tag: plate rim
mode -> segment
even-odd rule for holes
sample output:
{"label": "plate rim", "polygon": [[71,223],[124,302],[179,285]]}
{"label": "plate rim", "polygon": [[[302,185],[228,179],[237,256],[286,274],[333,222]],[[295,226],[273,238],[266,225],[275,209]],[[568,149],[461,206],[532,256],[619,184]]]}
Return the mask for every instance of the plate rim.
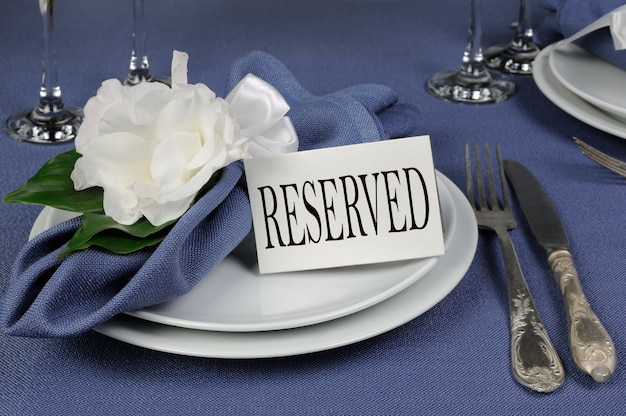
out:
{"label": "plate rim", "polygon": [[620,122],[615,118],[605,113],[598,108],[587,102],[561,84],[551,70],[549,66],[549,55],[555,48],[557,44],[551,44],[542,50],[537,56],[534,61],[533,70],[533,78],[540,91],[554,104],[573,117],[593,127],[626,140],[626,125]]}
{"label": "plate rim", "polygon": [[[431,258],[411,259],[402,261],[403,264],[417,263],[417,270],[413,270],[405,277],[399,280],[394,284],[377,293],[369,295],[365,298],[356,299],[348,305],[337,307],[333,309],[328,309],[323,312],[316,312],[305,316],[301,314],[296,317],[289,317],[278,320],[252,323],[235,323],[197,322],[161,315],[156,312],[151,312],[149,307],[125,313],[132,316],[157,323],[191,329],[200,330],[232,332],[247,332],[281,330],[317,324],[346,316],[372,306],[387,299],[403,290],[423,277],[436,265],[441,257],[429,257]],[[438,180],[438,189],[442,189],[451,204],[451,217],[449,223],[445,225],[452,231],[456,225],[456,208],[448,187]],[[391,262],[388,267],[394,267],[399,262]],[[444,239],[447,247],[450,239]],[[441,174],[437,171],[437,178],[440,179]],[[369,265],[359,265],[355,267],[366,267]],[[384,268],[385,264],[378,264]]]}
{"label": "plate rim", "polygon": [[[214,331],[235,332],[269,331],[286,329],[317,324],[351,314],[372,306],[398,293],[421,278],[436,265],[440,257],[413,259],[390,263],[388,267],[395,268],[394,264],[401,264],[402,268],[410,267],[410,269],[378,291],[373,291],[355,296],[348,300],[339,301],[332,304],[313,307],[308,311],[303,311],[280,316],[273,319],[262,320],[262,315],[256,321],[236,322],[216,319],[201,321],[174,314],[163,314],[158,309],[169,302],[150,306],[125,313],[132,316],[157,323],[190,329]],[[31,229],[31,237],[55,224],[53,213],[64,219],[78,215],[79,214],[58,210],[46,207],[37,218]],[[442,174],[436,170],[438,192],[443,196],[442,200],[447,200],[451,211],[449,221],[445,225],[451,232],[455,226],[456,209],[448,188],[441,180]],[[450,239],[444,238],[447,247]],[[192,291],[178,297],[183,298]],[[360,265],[354,267],[362,267],[368,265]],[[383,268],[387,266],[380,264]]]}
{"label": "plate rim", "polygon": [[584,60],[587,64],[591,63],[595,65],[604,66],[613,70],[624,72],[624,70],[597,57],[583,48],[573,43],[566,43],[560,44],[549,54],[549,62],[550,68],[556,79],[566,88],[584,100],[619,118],[626,119],[626,107],[622,107],[584,90],[577,86],[570,80],[568,76],[561,71],[562,65],[570,66],[563,62],[559,63],[559,56],[575,54],[584,54]]}

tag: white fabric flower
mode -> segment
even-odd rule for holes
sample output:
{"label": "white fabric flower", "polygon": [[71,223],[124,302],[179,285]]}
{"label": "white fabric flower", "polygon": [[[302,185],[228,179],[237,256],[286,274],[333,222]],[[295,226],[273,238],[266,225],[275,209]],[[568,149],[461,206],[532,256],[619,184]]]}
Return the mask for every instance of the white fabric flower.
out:
{"label": "white fabric flower", "polygon": [[[275,89],[264,81],[250,75],[242,80],[242,84],[250,83],[263,85],[265,89],[259,95],[272,98],[257,100],[259,118],[250,117],[250,107],[246,108],[239,119],[228,101],[240,101],[239,86],[225,99],[219,98],[204,84],[187,85],[187,54],[175,51],[172,63],[172,88],[156,82],[125,86],[115,79],[104,81],[96,95],[86,103],[84,120],[75,141],[76,151],[82,155],[77,161],[71,176],[77,191],[96,186],[104,188],[103,206],[105,213],[121,224],[131,225],[143,216],[154,225],[160,225],[180,217],[191,205],[197,193],[209,180],[216,171],[236,160],[251,157],[248,151],[250,143],[261,142],[252,147],[263,146],[263,152],[252,152],[264,155],[297,150],[297,136],[288,118],[283,115],[290,109]],[[244,136],[241,131],[249,131],[259,137]]]}

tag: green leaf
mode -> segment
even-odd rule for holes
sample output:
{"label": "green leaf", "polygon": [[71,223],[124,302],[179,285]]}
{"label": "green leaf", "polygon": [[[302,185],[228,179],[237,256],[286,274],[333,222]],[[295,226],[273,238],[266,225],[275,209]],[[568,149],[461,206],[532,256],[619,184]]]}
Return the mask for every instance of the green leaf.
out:
{"label": "green leaf", "polygon": [[[73,252],[95,246],[120,254],[128,254],[159,243],[164,239],[177,219],[160,226],[154,226],[145,217],[131,225],[121,225],[103,212],[103,188],[95,187],[80,191],[76,191],[70,176],[76,162],[81,156],[75,149],[50,158],[36,174],[17,189],[5,195],[3,199],[3,203],[39,204],[73,212],[83,213],[82,223],[58,258],[64,257]],[[217,170],[198,193],[196,200],[216,184],[221,176],[221,170]]]}
{"label": "green leaf", "polygon": [[[58,255],[60,259],[73,252],[86,249],[95,246],[105,249],[117,254],[128,254],[150,246],[158,244],[165,238],[172,227],[179,220],[176,219],[159,226],[153,226],[144,216],[132,225],[123,225],[118,223],[110,217],[102,213],[94,212],[88,212],[83,215],[82,223],[68,243],[65,250]],[[220,178],[222,173],[219,169],[203,187],[198,194],[196,200],[214,186]]]}
{"label": "green leaf", "polygon": [[86,213],[83,217],[82,223],[67,245],[65,251],[58,256],[63,257],[75,251],[97,246],[118,254],[127,254],[157,244],[163,240],[176,220],[171,221],[160,226],[154,226],[144,218],[131,225],[123,225],[116,222],[110,217],[102,214]]}
{"label": "green leaf", "polygon": [[36,174],[17,189],[5,195],[3,199],[3,203],[39,204],[74,212],[89,213],[102,213],[103,189],[98,187],[89,188],[82,191],[76,191],[70,176],[76,161],[81,155],[74,150],[57,155],[44,164]]}

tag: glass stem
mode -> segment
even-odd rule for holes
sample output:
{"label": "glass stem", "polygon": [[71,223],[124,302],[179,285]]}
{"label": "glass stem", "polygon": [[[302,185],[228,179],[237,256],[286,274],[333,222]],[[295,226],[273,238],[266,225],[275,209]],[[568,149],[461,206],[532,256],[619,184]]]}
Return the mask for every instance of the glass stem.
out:
{"label": "glass stem", "polygon": [[54,0],[40,0],[40,10],[43,21],[43,32],[44,48],[42,60],[43,71],[42,72],[42,82],[40,90],[40,97],[39,102],[33,113],[33,117],[40,119],[45,119],[62,116],[65,111],[60,87],[58,81],[58,77],[56,57],[56,52],[54,44]]}
{"label": "glass stem", "polygon": [[149,64],[146,49],[146,38],[144,12],[144,0],[133,0],[133,17],[134,21],[133,40],[133,46],[130,63],[128,82],[134,84],[146,80],[150,81],[152,78],[149,68]]}
{"label": "glass stem", "polygon": [[518,25],[516,30],[516,34],[511,46],[523,50],[535,47],[533,43],[533,30],[530,21],[530,10],[527,0],[520,0],[520,7],[518,21]]}
{"label": "glass stem", "polygon": [[462,65],[460,71],[462,76],[474,78],[474,80],[482,78],[488,79],[489,75],[484,62],[481,42],[482,32],[482,0],[471,0],[471,9],[468,34],[468,43],[465,51],[463,57]]}

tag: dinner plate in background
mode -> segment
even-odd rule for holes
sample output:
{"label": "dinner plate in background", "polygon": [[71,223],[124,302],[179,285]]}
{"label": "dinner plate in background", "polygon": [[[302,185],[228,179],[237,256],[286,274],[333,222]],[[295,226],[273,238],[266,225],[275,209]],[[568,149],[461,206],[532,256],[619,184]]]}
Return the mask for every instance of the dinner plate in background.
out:
{"label": "dinner plate in background", "polygon": [[549,62],[551,70],[560,83],[577,95],[590,103],[615,116],[622,122],[626,122],[626,74],[625,70],[590,53],[574,43],[566,43],[558,46],[550,53]]}
{"label": "dinner plate in background", "polygon": [[[438,257],[327,269],[259,275],[253,238],[249,238],[230,254],[189,292],[168,302],[128,312],[132,316],[163,324],[201,330],[243,332],[277,330],[315,324],[338,318],[372,306],[394,295],[420,279],[439,261]],[[437,172],[442,219],[445,227],[444,240],[446,247],[450,244],[450,233],[454,232],[456,212],[454,204],[447,188],[441,179],[442,175]],[[31,236],[76,214],[49,208],[45,208],[34,224]]]}
{"label": "dinner plate in background", "polygon": [[473,212],[463,193],[446,177],[438,176],[449,191],[456,214],[454,227],[450,232],[450,244],[445,253],[428,273],[416,282],[390,298],[363,310],[337,319],[313,325],[279,331],[233,332],[197,330],[162,324],[121,314],[94,330],[123,342],[151,349],[175,354],[202,357],[240,359],[280,357],[303,354],[336,348],[370,338],[395,328],[419,316],[430,309],[450,293],[462,279],[473,260],[478,240],[478,229]]}
{"label": "dinner plate in background", "polygon": [[621,138],[626,138],[626,124],[585,100],[580,97],[562,84],[560,82],[553,73],[549,64],[549,58],[551,53],[554,49],[556,45],[550,45],[541,51],[535,59],[533,66],[533,78],[538,87],[547,98],[564,111],[581,121],[598,129]]}

